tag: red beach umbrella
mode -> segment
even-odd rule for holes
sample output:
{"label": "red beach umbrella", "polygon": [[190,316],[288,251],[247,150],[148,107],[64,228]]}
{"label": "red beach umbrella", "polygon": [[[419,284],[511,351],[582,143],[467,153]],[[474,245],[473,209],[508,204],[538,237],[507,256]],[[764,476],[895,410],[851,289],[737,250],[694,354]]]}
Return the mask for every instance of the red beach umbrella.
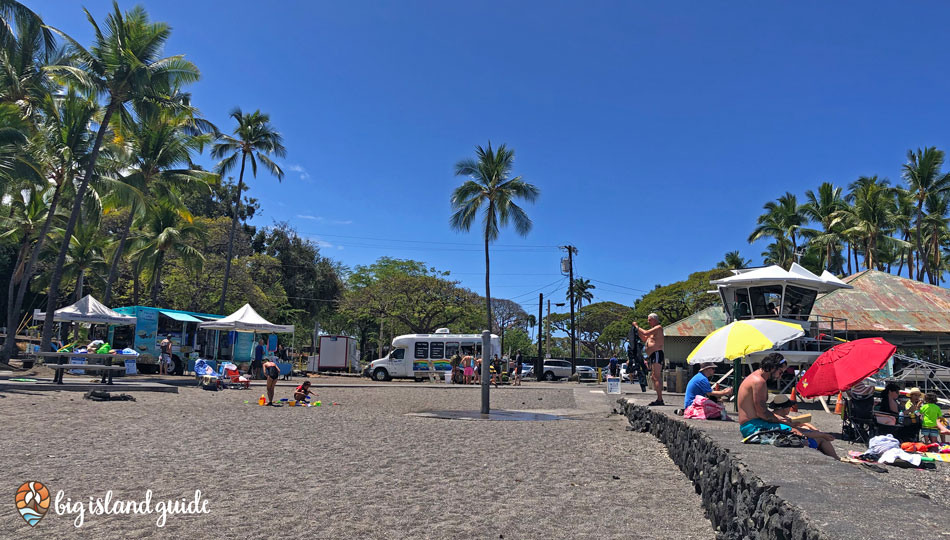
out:
{"label": "red beach umbrella", "polygon": [[849,389],[856,383],[878,371],[895,352],[897,347],[880,338],[865,338],[836,345],[818,357],[801,378],[796,386],[797,393],[806,398],[830,395]]}

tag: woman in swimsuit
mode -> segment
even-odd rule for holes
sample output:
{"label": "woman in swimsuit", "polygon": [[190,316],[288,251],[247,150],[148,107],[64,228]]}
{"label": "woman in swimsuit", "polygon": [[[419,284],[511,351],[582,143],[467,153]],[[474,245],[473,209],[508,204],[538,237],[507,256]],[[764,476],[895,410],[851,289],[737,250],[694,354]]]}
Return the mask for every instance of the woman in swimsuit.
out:
{"label": "woman in swimsuit", "polygon": [[275,362],[269,360],[263,364],[264,372],[267,378],[266,383],[266,388],[268,401],[268,405],[274,405],[273,400],[276,383],[279,376],[279,368]]}

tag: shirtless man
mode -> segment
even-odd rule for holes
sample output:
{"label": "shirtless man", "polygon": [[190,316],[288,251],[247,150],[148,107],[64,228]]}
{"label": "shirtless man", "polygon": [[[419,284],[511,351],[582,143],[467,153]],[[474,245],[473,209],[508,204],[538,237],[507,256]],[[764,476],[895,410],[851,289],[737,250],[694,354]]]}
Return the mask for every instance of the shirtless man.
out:
{"label": "shirtless man", "polygon": [[634,328],[638,331],[639,335],[645,346],[644,350],[648,357],[647,362],[651,375],[657,396],[656,400],[648,404],[650,406],[657,406],[664,405],[662,394],[663,387],[662,376],[662,372],[664,364],[664,338],[663,327],[660,325],[658,315],[652,312],[648,316],[649,329],[641,329],[634,320],[633,324]]}

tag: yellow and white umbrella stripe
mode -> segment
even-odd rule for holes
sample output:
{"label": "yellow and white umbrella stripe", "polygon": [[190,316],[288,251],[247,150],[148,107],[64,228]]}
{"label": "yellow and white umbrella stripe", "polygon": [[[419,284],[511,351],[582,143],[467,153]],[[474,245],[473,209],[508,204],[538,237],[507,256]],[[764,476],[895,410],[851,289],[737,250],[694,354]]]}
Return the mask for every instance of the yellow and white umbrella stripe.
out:
{"label": "yellow and white umbrella stripe", "polygon": [[755,319],[734,322],[709,334],[687,357],[688,363],[693,364],[707,362],[720,362],[740,358],[752,353],[773,348],[804,335],[804,331],[799,324],[767,319]]}

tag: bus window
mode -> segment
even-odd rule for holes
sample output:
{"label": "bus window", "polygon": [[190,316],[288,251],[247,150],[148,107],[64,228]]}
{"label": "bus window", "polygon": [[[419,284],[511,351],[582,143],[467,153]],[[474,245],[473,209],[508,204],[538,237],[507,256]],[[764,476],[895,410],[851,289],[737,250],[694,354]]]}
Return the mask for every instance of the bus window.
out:
{"label": "bus window", "polygon": [[428,358],[429,346],[429,342],[420,341],[416,341],[414,349],[414,359],[424,359]]}
{"label": "bus window", "polygon": [[450,342],[445,344],[445,357],[450,358],[459,352],[459,342]]}
{"label": "bus window", "polygon": [[391,351],[390,356],[391,359],[396,359],[400,360],[404,359],[405,353],[405,349],[403,348],[396,348]]}
{"label": "bus window", "polygon": [[462,343],[461,346],[462,356],[474,356],[475,352],[475,344],[470,342],[468,343]]}
{"label": "bus window", "polygon": [[444,359],[445,345],[443,342],[431,342],[429,348],[430,346],[430,357],[433,359]]}

